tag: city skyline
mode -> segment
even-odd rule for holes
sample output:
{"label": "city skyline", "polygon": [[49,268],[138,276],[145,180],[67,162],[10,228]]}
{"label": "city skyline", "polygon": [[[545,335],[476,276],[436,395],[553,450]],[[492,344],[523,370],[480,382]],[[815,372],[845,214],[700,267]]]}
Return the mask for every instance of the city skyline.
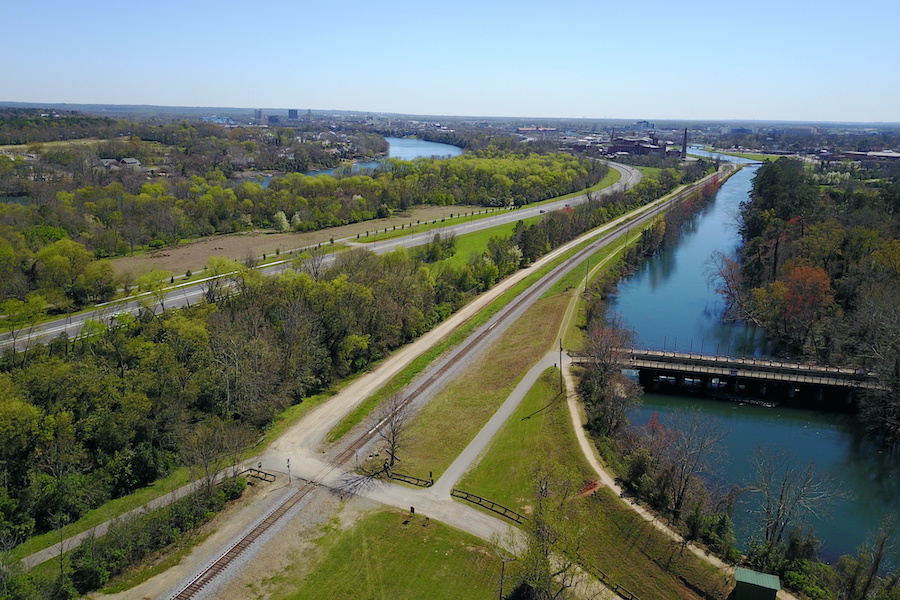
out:
{"label": "city skyline", "polygon": [[8,47],[22,49],[0,67],[1,101],[55,104],[111,104],[336,110],[397,114],[532,118],[843,122],[897,122],[900,80],[886,71],[900,56],[891,31],[900,18],[896,3],[875,0],[854,11],[834,2],[755,3],[751,6],[698,2],[688,9],[654,1],[625,6],[573,1],[548,9],[536,3],[457,3],[452,10],[405,2],[382,4],[347,2],[339,10],[275,1],[250,9],[235,2],[156,3],[152,10],[142,6],[94,7],[52,0],[38,14],[21,4],[4,9],[9,24]]}

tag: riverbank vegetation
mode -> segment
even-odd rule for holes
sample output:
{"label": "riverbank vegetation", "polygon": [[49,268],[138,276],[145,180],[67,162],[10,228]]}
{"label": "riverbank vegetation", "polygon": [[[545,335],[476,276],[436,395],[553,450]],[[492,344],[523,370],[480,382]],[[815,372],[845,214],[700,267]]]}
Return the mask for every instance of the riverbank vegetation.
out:
{"label": "riverbank vegetation", "polygon": [[850,364],[876,373],[884,388],[864,395],[860,401],[860,414],[869,428],[891,447],[900,443],[900,402],[896,401],[900,384],[900,312],[896,301],[900,288],[900,180],[872,179],[871,174],[850,163],[823,167],[810,175],[798,162],[783,158],[760,167],[752,186],[751,199],[741,207],[741,234],[745,242],[738,258],[721,255],[714,257],[714,275],[732,318],[750,320],[764,328],[769,337],[779,342],[784,352],[834,364]]}
{"label": "riverbank vegetation", "polygon": [[[784,585],[811,598],[827,599],[877,597],[891,599],[896,592],[898,575],[885,573],[882,533],[856,556],[844,556],[834,568],[816,561],[819,542],[802,528],[803,516],[824,510],[827,498],[838,492],[809,466],[794,464],[790,458],[759,453],[755,479],[744,488],[722,489],[709,483],[717,481],[713,470],[724,434],[722,427],[693,413],[681,413],[664,423],[654,416],[646,427],[632,428],[627,419],[628,412],[637,400],[631,382],[623,378],[617,367],[618,349],[629,346],[629,333],[607,318],[603,298],[614,291],[614,281],[596,281],[586,305],[587,323],[585,352],[596,359],[580,380],[589,427],[606,461],[616,471],[625,489],[670,519],[688,539],[698,539],[726,560],[741,561],[749,567],[779,575]],[[786,204],[803,207],[801,213],[811,218],[815,207],[822,208],[821,189],[815,183],[803,181],[800,170],[785,160],[762,167],[756,181],[762,183],[780,180]],[[731,518],[738,497],[752,494],[758,502],[759,533],[746,544],[746,557],[738,553]],[[768,248],[772,261],[777,253],[782,266],[792,260],[809,261],[801,255],[802,243],[787,257],[786,235],[755,246]],[[759,219],[776,219],[779,213],[770,205],[762,207],[762,216],[747,216],[745,227],[758,227]],[[802,310],[802,301],[812,302],[815,294],[810,293],[793,298],[790,310]],[[806,220],[806,235],[813,235],[818,227]],[[879,196],[880,187],[866,194],[869,203]],[[859,213],[855,218],[856,234],[863,234]],[[839,270],[830,262],[835,274],[856,268],[847,264]],[[750,272],[771,275],[771,265]],[[876,271],[869,270],[870,284],[885,279],[875,277]],[[868,266],[877,270],[877,258],[870,256]],[[656,237],[651,229],[644,232],[650,242]],[[870,241],[883,240],[882,235],[872,235]],[[821,229],[814,239],[822,240]],[[730,262],[737,272],[737,262]],[[743,211],[752,210],[746,203]]]}

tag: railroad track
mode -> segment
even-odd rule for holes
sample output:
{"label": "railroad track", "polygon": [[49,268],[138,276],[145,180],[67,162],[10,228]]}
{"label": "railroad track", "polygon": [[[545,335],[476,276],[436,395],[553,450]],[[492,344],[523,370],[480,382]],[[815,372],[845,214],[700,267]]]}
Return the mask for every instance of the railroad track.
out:
{"label": "railroad track", "polygon": [[[687,196],[691,190],[702,185],[702,181],[696,186],[692,186],[676,195],[672,200],[647,211],[627,224],[622,224],[607,232],[567,259],[509,303],[476,333],[451,352],[450,356],[414,387],[397,408],[401,410],[418,398],[440,379],[446,371],[464,360],[490,336],[497,333],[496,327],[500,324],[507,324],[511,317],[531,304],[560,279],[603,246],[628,232],[631,226],[639,225],[656,216],[671,204]],[[171,600],[190,600],[213,580],[300,501],[317,487],[317,483],[354,457],[356,451],[363,448],[375,438],[382,422],[360,434],[312,478],[284,500],[245,536],[239,540],[186,586],[173,596]]]}

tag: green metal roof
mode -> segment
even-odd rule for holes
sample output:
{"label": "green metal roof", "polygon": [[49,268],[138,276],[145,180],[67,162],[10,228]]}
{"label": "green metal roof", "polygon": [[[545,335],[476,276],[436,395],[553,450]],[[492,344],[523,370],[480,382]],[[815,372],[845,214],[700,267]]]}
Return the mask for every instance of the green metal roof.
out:
{"label": "green metal roof", "polygon": [[735,570],[735,578],[736,582],[741,582],[769,589],[777,590],[781,590],[780,579],[776,576],[762,573],[743,568],[737,567]]}

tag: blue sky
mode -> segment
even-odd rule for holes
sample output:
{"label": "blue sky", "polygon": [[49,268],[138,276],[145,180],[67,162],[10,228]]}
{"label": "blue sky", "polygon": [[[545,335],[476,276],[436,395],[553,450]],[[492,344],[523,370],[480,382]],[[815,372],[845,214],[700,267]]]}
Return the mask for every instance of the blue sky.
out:
{"label": "blue sky", "polygon": [[852,121],[900,121],[900,3],[896,0],[849,2],[794,0],[740,2],[628,0],[616,3],[602,0],[408,2],[404,1],[344,2],[162,0],[146,3],[46,0],[37,4],[0,0],[4,57],[0,65],[0,101],[135,104],[353,110],[440,115],[670,119]]}

